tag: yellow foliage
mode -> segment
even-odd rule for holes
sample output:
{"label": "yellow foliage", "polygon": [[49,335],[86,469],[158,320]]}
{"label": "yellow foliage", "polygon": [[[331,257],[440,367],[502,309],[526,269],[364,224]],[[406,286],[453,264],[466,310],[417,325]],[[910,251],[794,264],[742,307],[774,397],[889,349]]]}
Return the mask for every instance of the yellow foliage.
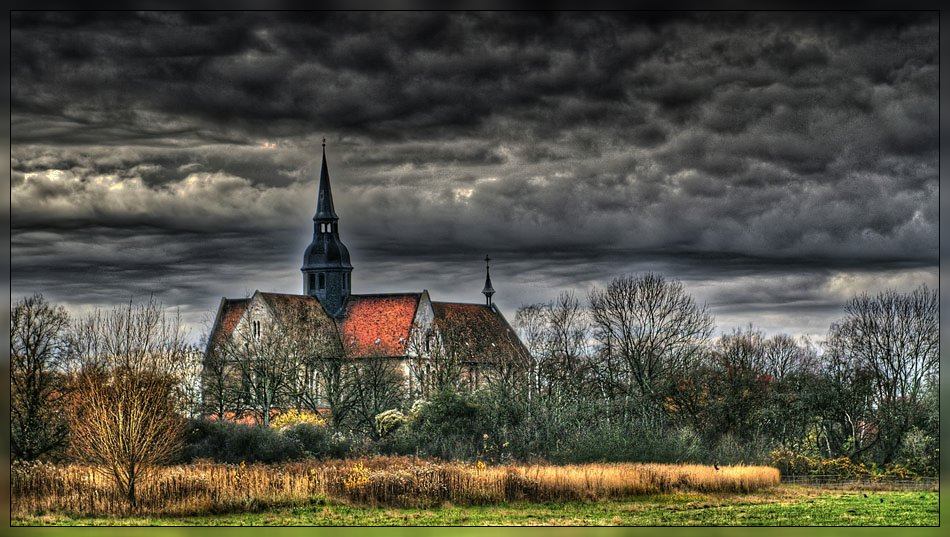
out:
{"label": "yellow foliage", "polygon": [[294,426],[300,424],[307,424],[320,427],[326,427],[326,420],[317,414],[312,412],[294,409],[290,409],[283,412],[271,421],[270,425],[272,428],[279,429],[290,426]]}
{"label": "yellow foliage", "polygon": [[366,486],[370,481],[369,472],[363,464],[359,462],[350,469],[343,481],[343,485],[347,491],[353,491]]}

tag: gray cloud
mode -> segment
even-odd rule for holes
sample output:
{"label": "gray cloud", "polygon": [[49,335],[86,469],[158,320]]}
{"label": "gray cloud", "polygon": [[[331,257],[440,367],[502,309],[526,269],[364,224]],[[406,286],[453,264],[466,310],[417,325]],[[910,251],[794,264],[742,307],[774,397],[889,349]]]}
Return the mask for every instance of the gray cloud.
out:
{"label": "gray cloud", "polygon": [[547,298],[560,289],[584,290],[626,270],[657,270],[682,280],[714,309],[722,324],[757,321],[773,329],[815,333],[838,312],[847,292],[934,282],[937,264],[938,33],[936,16],[925,13],[583,14],[403,13],[14,13],[12,17],[12,271],[14,294],[39,290],[75,306],[113,303],[131,294],[157,291],[195,318],[223,296],[258,289],[296,291],[300,256],[310,232],[321,137],[328,137],[331,175],[344,238],[357,261],[356,280],[367,292],[427,288],[448,298],[476,300],[484,251],[498,258],[498,298],[509,313],[521,302]]}

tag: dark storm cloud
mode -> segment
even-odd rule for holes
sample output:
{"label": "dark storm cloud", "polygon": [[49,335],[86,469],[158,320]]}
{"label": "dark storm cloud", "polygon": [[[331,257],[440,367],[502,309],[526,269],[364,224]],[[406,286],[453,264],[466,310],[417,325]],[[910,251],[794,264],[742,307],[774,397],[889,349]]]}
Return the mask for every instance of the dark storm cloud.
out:
{"label": "dark storm cloud", "polygon": [[475,300],[481,276],[477,259],[488,250],[497,258],[499,301],[510,311],[521,301],[548,299],[560,289],[586,290],[623,271],[656,270],[683,280],[726,323],[755,321],[777,330],[819,333],[851,292],[935,282],[937,255],[937,18],[927,13],[578,14],[474,13],[14,13],[12,17],[12,122],[13,282],[15,294],[41,290],[72,305],[109,304],[129,294],[158,291],[193,316],[215,304],[216,297],[260,289],[295,291],[299,283],[298,263],[310,232],[321,137],[327,136],[335,200],[363,289],[377,291],[427,288],[445,298]]}

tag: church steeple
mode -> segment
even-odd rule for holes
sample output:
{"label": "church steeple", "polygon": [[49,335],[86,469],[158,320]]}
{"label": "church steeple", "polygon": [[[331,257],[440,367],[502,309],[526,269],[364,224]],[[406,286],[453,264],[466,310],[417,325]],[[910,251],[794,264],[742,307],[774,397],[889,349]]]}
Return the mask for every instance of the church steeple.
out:
{"label": "church steeple", "polygon": [[317,207],[314,217],[313,240],[305,251],[302,269],[304,293],[316,297],[330,315],[337,316],[343,314],[343,307],[351,291],[351,277],[352,267],[347,249],[339,238],[338,217],[334,210],[326,154],[326,141],[324,138],[320,179],[318,188]]}
{"label": "church steeple", "polygon": [[496,292],[493,288],[490,278],[489,266],[490,258],[487,254],[485,258],[486,266],[486,276],[485,285],[482,291],[486,298],[486,305],[490,307],[492,306],[492,295]]}
{"label": "church steeple", "polygon": [[339,220],[334,210],[331,188],[326,156],[326,139],[324,138],[322,143],[323,148],[322,163],[318,189],[317,209],[313,219],[316,220]]}

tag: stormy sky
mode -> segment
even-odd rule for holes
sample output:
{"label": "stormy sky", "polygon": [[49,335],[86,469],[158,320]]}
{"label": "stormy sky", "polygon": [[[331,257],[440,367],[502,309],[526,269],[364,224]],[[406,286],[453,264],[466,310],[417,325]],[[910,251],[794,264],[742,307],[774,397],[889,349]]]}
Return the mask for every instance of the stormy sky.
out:
{"label": "stormy sky", "polygon": [[197,335],[222,296],[241,297],[253,291],[300,292],[302,251],[311,238],[321,140],[325,136],[341,236],[351,251],[356,292],[430,291],[435,300],[481,301],[485,253],[491,253],[496,301],[511,320],[517,307],[571,289],[580,295],[622,273],[653,271],[680,280],[698,301],[708,304],[720,331],[751,322],[767,331],[822,336],[853,293],[936,285],[938,260],[938,21],[936,13],[714,13],[700,14],[589,13],[12,13],[12,296],[41,292],[77,312],[155,293],[168,306],[178,306]]}

